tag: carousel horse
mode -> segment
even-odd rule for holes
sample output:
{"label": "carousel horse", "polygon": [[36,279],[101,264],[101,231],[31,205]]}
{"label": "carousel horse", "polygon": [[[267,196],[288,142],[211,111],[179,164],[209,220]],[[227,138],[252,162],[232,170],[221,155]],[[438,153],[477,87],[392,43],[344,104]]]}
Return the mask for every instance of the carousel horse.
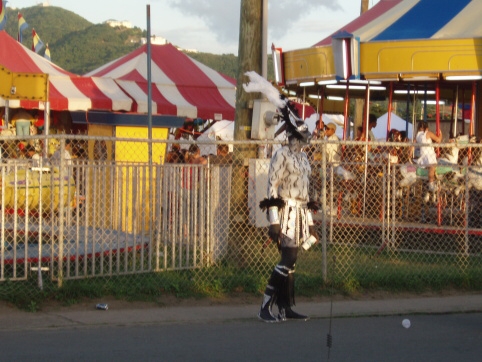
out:
{"label": "carousel horse", "polygon": [[[471,167],[463,168],[466,169],[467,174],[466,183],[464,183],[464,180],[461,180],[461,184],[456,192],[460,193],[465,189],[474,189],[480,191],[482,190],[482,148],[478,147],[476,148],[472,148],[472,158]],[[479,143],[475,137],[470,139],[470,143]],[[468,157],[464,157],[463,165],[467,165],[468,163],[467,161]]]}
{"label": "carousel horse", "polygon": [[[459,153],[461,149],[466,147],[469,142],[468,136],[463,135],[449,141],[453,143],[453,147],[446,148],[447,151],[438,159],[436,170],[436,188],[432,189],[428,187],[424,195],[424,201],[428,202],[432,196],[433,202],[436,202],[437,191],[442,190],[452,191],[458,195],[461,189],[460,182],[463,178],[464,168],[460,165],[459,158]],[[419,167],[415,164],[405,164],[400,167],[401,180],[398,183],[399,189],[396,196],[401,196],[403,192],[402,190],[410,187],[418,181],[426,181],[428,184],[428,168]]]}

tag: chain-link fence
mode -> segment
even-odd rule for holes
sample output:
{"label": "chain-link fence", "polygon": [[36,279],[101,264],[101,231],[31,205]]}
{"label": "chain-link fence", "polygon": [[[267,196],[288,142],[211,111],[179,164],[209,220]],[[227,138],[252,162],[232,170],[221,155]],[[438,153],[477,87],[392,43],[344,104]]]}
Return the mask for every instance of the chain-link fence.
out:
{"label": "chain-link fence", "polygon": [[[140,293],[155,295],[169,290],[181,295],[185,289],[208,293],[231,291],[262,291],[273,265],[278,261],[278,250],[268,239],[266,214],[260,210],[259,203],[266,195],[269,157],[280,144],[250,141],[225,144],[219,142],[195,144],[184,142],[121,138],[57,136],[2,139],[0,237],[0,294],[7,299],[44,291],[60,293],[66,290],[75,295],[92,294],[87,284],[96,284],[101,293],[134,295]],[[410,162],[417,147],[407,143],[389,143],[371,144],[351,141],[341,142],[338,161],[330,163],[331,142],[314,141],[307,151],[311,164],[311,199],[321,202],[322,208],[315,216],[320,242],[298,256],[297,282],[302,289],[320,293],[327,282],[335,281],[349,291],[360,287],[375,288],[411,288],[461,286],[479,289],[482,272],[481,243],[482,237],[482,162],[480,144],[456,143],[439,145],[439,158],[448,160],[437,167],[435,184],[428,184],[428,171]]]}

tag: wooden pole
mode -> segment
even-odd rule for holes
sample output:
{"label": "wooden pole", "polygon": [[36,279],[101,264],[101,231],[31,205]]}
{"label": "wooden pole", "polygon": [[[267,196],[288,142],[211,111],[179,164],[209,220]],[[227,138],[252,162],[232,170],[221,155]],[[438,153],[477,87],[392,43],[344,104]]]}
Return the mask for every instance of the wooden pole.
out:
{"label": "wooden pole", "polygon": [[238,69],[236,99],[235,122],[234,140],[245,140],[250,139],[251,129],[252,100],[259,98],[259,94],[245,92],[242,85],[248,81],[244,73],[248,71],[254,71],[261,75],[262,67],[261,44],[262,28],[262,0],[241,0],[239,41],[238,52]]}
{"label": "wooden pole", "polygon": [[360,14],[362,14],[368,10],[369,6],[369,0],[361,0],[361,7]]}
{"label": "wooden pole", "polygon": [[[262,74],[262,51],[267,51],[262,49],[262,16],[263,0],[241,0],[238,57],[238,70],[237,79],[234,140],[239,141],[249,140],[251,136],[252,114],[253,100],[260,98],[260,93],[246,93],[242,85],[250,80],[244,75],[248,71],[254,71],[258,74]],[[248,172],[248,160],[257,158],[257,144],[236,144],[233,150],[232,180],[231,195],[230,232],[230,245],[234,245],[230,250],[230,257],[241,267],[245,266],[249,261],[250,256],[247,250],[254,250],[255,246],[251,244],[256,242],[255,238],[246,238],[246,235],[256,235],[256,227],[249,221],[247,188],[244,183],[239,181],[245,179]]]}

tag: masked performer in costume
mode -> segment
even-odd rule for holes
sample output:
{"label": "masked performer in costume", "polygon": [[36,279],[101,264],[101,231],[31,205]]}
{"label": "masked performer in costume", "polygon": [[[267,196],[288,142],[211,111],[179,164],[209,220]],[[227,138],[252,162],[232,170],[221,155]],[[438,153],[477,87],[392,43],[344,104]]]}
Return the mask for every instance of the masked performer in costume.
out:
{"label": "masked performer in costume", "polygon": [[[307,155],[302,151],[303,147],[308,146],[311,139],[311,135],[305,123],[298,117],[294,105],[287,99],[277,93],[279,102],[274,103],[279,109],[286,131],[289,143],[277,150],[271,160],[268,175],[268,197],[259,203],[261,208],[268,211],[268,217],[270,224],[268,233],[271,239],[278,244],[281,255],[281,259],[272,272],[264,293],[263,301],[257,317],[266,322],[276,322],[291,319],[308,320],[307,316],[297,313],[290,308],[295,304],[294,295],[294,273],[299,247],[306,249],[318,239],[311,212],[317,210],[317,202],[309,202],[309,182],[311,170]],[[279,312],[278,317],[273,315],[272,306],[275,302],[278,306]],[[260,81],[256,73],[248,72],[251,81]],[[264,93],[271,100],[269,95],[261,89],[255,89]],[[243,87],[248,91],[251,83]]]}

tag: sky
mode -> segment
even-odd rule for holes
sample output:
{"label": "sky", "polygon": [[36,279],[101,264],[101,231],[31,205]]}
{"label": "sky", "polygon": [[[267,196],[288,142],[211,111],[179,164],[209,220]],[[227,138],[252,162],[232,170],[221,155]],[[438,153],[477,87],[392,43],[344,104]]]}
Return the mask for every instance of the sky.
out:
{"label": "sky", "polygon": [[[39,3],[46,3],[69,10],[96,24],[111,19],[130,22],[141,29],[147,29],[147,5],[150,5],[150,24],[151,34],[165,38],[171,43],[182,48],[217,54],[238,54],[240,11],[241,0],[153,0],[146,2],[135,0],[57,0],[44,1],[36,0],[9,0],[7,6],[19,9],[34,6]],[[270,0],[268,4],[268,53],[272,43],[286,51],[310,47],[360,15],[361,0]],[[380,0],[369,0],[370,8]]]}

